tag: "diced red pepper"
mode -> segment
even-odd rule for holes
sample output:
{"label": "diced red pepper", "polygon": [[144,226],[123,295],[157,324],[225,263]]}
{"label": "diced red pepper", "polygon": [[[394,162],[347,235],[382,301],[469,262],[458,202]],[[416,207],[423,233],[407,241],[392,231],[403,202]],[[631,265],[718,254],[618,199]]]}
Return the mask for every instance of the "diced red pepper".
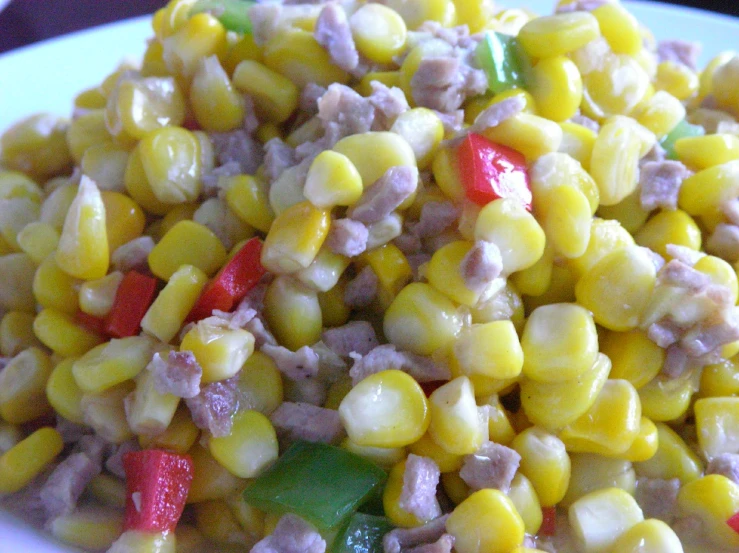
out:
{"label": "diced red pepper", "polygon": [[91,331],[102,335],[106,335],[105,325],[106,327],[106,320],[86,313],[82,311],[78,311],[75,316],[75,321],[81,326]]}
{"label": "diced red pepper", "polygon": [[727,520],[727,524],[736,532],[739,534],[739,512],[737,512],[731,517]]}
{"label": "diced red pepper", "polygon": [[129,271],[124,276],[117,290],[113,305],[106,319],[105,332],[111,336],[118,338],[134,336],[138,334],[141,322],[146,312],[153,301],[157,285],[157,279],[153,277],[134,271]]}
{"label": "diced red pepper", "polygon": [[515,150],[493,142],[478,134],[470,133],[459,146],[457,152],[457,159],[461,181],[467,198],[478,205],[483,205],[500,198],[510,198],[522,204],[527,210],[531,210],[532,195],[524,156]]}
{"label": "diced red pepper", "polygon": [[206,286],[187,318],[187,322],[194,322],[209,316],[215,308],[228,313],[252,289],[266,272],[260,261],[262,244],[258,238],[253,238],[245,243],[243,247],[221,269],[218,273]]}
{"label": "diced red pepper", "polygon": [[542,511],[543,519],[538,533],[545,536],[551,536],[555,535],[556,529],[556,507],[552,506],[548,507],[542,507]]}
{"label": "diced red pepper", "polygon": [[127,487],[124,530],[135,530],[151,532],[165,532],[174,530],[182,514],[193,477],[193,463],[190,456],[157,449],[128,452],[123,459]]}

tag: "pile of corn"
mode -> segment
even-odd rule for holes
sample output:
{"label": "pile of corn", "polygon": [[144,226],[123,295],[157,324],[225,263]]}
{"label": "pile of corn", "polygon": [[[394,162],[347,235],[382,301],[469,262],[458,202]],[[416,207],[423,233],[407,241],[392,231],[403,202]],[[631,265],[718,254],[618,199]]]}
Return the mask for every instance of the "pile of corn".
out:
{"label": "pile of corn", "polygon": [[[441,488],[455,506],[446,525],[458,553],[535,553],[523,546],[524,534],[537,535],[547,508],[557,508],[557,533],[583,553],[680,552],[676,531],[656,519],[646,520],[633,495],[637,478],[680,479],[677,519],[695,520],[701,537],[682,546],[737,551],[739,535],[725,522],[739,511],[739,485],[723,475],[703,476],[707,462],[721,453],[739,453],[739,341],[722,346],[722,361],[671,378],[661,373],[666,354],[646,333],[658,273],[649,249],[669,261],[671,244],[700,252],[707,237],[726,220],[721,205],[739,195],[739,138],[734,117],[739,117],[739,56],[721,53],[699,73],[675,62],[657,63],[653,37],[619,3],[607,3],[592,11],[541,17],[519,9],[496,9],[486,0],[387,0],[381,4],[356,4],[374,24],[353,31],[360,55],[387,68],[356,80],[332,64],[311,33],[317,11],[305,8],[279,37],[259,47],[250,35],[235,35],[209,13],[189,14],[194,0],[173,0],[153,17],[154,34],[139,70],[124,66],[76,98],[72,120],[41,114],[16,124],[0,140],[0,349],[6,364],[0,375],[0,493],[13,494],[34,480],[63,451],[51,414],[88,426],[114,444],[137,438],[141,445],[190,453],[195,465],[190,517],[177,529],[177,551],[197,551],[213,542],[220,551],[241,550],[270,532],[277,521],[242,502],[239,490],[278,456],[270,415],[289,393],[273,360],[256,350],[250,332],[199,323],[181,336],[182,324],[209,280],[251,236],[263,237],[262,265],[275,276],[265,296],[265,318],[279,343],[292,350],[319,342],[322,330],[358,317],[342,300],[350,275],[370,266],[378,278],[380,294],[369,312],[389,344],[448,363],[453,377],[427,395],[414,379],[396,371],[376,373],[352,387],[348,374],[331,385],[325,407],[339,409],[348,437],[341,445],[389,470],[383,509],[393,525],[412,527],[425,523],[398,505],[407,454],[430,456],[441,468]],[[521,152],[529,165],[533,212],[505,199],[477,208],[466,201],[439,116],[413,102],[409,84],[424,53],[418,45],[399,66],[392,61],[406,52],[408,34],[426,20],[515,35],[534,63],[528,89],[472,98],[464,106],[466,124],[491,104],[516,94],[525,99],[525,110],[483,134],[490,140]],[[347,83],[366,96],[372,79],[403,89],[412,107],[386,132],[351,135],[314,159],[303,192],[266,187],[263,171],[221,178],[222,195],[204,200],[202,179],[216,164],[209,134],[241,128],[248,94],[259,116],[258,141],[280,137],[294,148],[313,132],[314,121],[292,128],[300,90],[306,83]],[[417,282],[392,229],[372,249],[350,260],[323,246],[335,217],[391,166],[408,165],[432,176],[397,213],[397,220],[416,220],[425,202],[451,200],[463,207],[460,222],[449,230]],[[257,408],[236,414],[231,435],[204,441],[179,398],[157,393],[145,368],[154,352],[173,348],[193,352],[203,368],[203,383],[239,376]],[[144,235],[155,241],[147,266],[163,285],[141,323],[141,335],[110,341],[80,322],[79,314],[105,319],[124,275],[112,269],[111,258],[121,246]],[[124,483],[104,472],[87,487],[94,504],[53,521],[49,529],[56,538],[90,549],[106,549],[120,534]],[[678,140],[674,151],[693,173],[683,184],[677,210],[643,210],[636,179],[638,162],[685,118],[707,134]],[[458,474],[463,459],[487,440],[509,446],[522,457],[509,493],[486,489],[473,494]],[[499,293],[485,302],[460,277],[460,263],[477,239],[498,245],[504,266]],[[737,268],[717,255],[699,255],[694,267],[737,297]],[[601,124],[598,132],[569,120],[579,111]],[[161,550],[161,544],[140,543],[138,551]]]}

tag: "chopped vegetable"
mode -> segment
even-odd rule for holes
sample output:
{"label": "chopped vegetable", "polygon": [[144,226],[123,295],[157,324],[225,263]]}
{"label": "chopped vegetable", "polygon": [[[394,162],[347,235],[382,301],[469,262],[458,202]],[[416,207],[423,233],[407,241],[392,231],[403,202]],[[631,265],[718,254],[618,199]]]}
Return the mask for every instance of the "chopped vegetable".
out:
{"label": "chopped vegetable", "polygon": [[725,522],[736,532],[739,534],[739,512],[737,512]]}
{"label": "chopped vegetable", "polygon": [[350,519],[348,524],[344,530],[337,536],[333,546],[333,553],[381,553],[383,550],[383,536],[388,532],[393,529],[393,526],[386,517],[372,515],[361,513],[355,513]]}
{"label": "chopped vegetable", "polygon": [[226,29],[244,34],[250,34],[252,31],[252,24],[248,14],[250,7],[257,2],[246,0],[199,0],[193,6],[190,12],[191,15],[205,12],[209,13],[218,19]]}
{"label": "chopped vegetable", "polygon": [[495,32],[487,32],[475,51],[478,63],[488,76],[488,89],[496,95],[513,88],[525,88],[525,77],[527,69],[530,65],[530,61],[518,42],[517,38],[509,35]]}
{"label": "chopped vegetable", "polygon": [[157,285],[157,279],[140,273],[136,271],[129,271],[124,277],[117,290],[114,302],[105,324],[105,332],[111,336],[118,338],[129,337],[138,334],[141,322],[146,312],[153,301]]}
{"label": "chopped vegetable", "polygon": [[555,535],[556,531],[556,507],[552,506],[548,507],[542,507],[542,523],[539,529],[539,534],[546,536],[551,536]]}
{"label": "chopped vegetable", "polygon": [[701,126],[689,124],[686,120],[682,120],[660,141],[660,145],[665,149],[667,158],[674,160],[678,159],[678,156],[675,150],[675,144],[678,140],[683,138],[701,136],[705,135],[705,130]]}
{"label": "chopped vegetable", "polygon": [[78,311],[75,315],[75,319],[77,323],[87,329],[100,334],[106,334],[106,320],[86,313],[82,311]]}

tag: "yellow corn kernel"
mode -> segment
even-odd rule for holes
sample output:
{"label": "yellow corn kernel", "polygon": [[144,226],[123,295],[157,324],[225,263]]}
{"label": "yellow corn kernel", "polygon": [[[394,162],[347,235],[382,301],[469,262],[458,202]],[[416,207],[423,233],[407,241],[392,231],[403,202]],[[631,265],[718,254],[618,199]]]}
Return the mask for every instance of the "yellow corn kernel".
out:
{"label": "yellow corn kernel", "polygon": [[482,386],[478,386],[478,380],[484,382],[489,379],[495,379],[499,380],[515,378],[520,374],[523,364],[523,353],[516,330],[512,322],[508,321],[494,321],[489,323],[473,325],[462,329],[453,347],[451,365],[453,375],[464,375],[470,378],[478,395]]}
{"label": "yellow corn kernel", "polygon": [[0,355],[7,357],[12,357],[24,350],[31,347],[41,347],[41,343],[37,339],[34,334],[33,328],[34,314],[18,311],[8,311],[2,318],[0,325]]}
{"label": "yellow corn kernel", "polygon": [[429,168],[444,136],[444,127],[439,117],[431,110],[424,108],[414,108],[401,114],[397,117],[390,130],[404,138],[413,150],[419,169],[425,169]]}
{"label": "yellow corn kernel", "polygon": [[470,380],[464,376],[460,376],[436,389],[429,398],[430,418],[429,434],[432,439],[447,452],[458,455],[473,454],[488,437],[488,423],[486,410],[478,408],[475,400],[474,389]]}
{"label": "yellow corn kernel", "polygon": [[475,290],[469,288],[466,284],[461,268],[462,262],[472,248],[472,243],[464,241],[454,241],[437,250],[429,261],[426,275],[430,284],[456,302],[469,306],[477,304],[483,290],[479,289]]}
{"label": "yellow corn kernel", "polygon": [[32,347],[13,357],[0,375],[0,418],[15,425],[31,421],[45,414],[51,410],[45,394],[46,383],[52,371],[52,363],[48,356],[40,349]]}
{"label": "yellow corn kernel", "polygon": [[442,148],[435,154],[431,167],[435,181],[447,198],[457,201],[461,201],[465,196],[465,192],[460,179],[457,164],[456,156],[452,150],[447,148]]}
{"label": "yellow corn kernel", "polygon": [[523,543],[525,529],[523,520],[517,511],[513,501],[500,491],[493,489],[484,489],[476,492],[471,495],[456,507],[449,517],[446,524],[447,531],[455,538],[455,550],[459,553],[507,553]]}
{"label": "yellow corn kernel", "polygon": [[23,173],[18,171],[0,170],[0,199],[26,198],[40,204],[42,200],[43,193],[39,185],[28,176]]}
{"label": "yellow corn kernel", "polygon": [[118,129],[135,139],[142,139],[149,132],[169,125],[178,126],[184,122],[186,110],[185,99],[179,86],[173,77],[124,78],[118,85],[114,94],[109,95],[106,111],[106,123],[115,136],[119,134]]}
{"label": "yellow corn kernel", "polygon": [[602,34],[610,46],[612,51],[619,54],[634,56],[642,50],[642,39],[638,22],[634,16],[624,7],[619,4],[605,4],[591,11],[597,20]]}
{"label": "yellow corn kernel", "polygon": [[522,27],[519,33],[518,38],[524,50],[531,56],[535,58],[541,58],[554,57],[574,51],[600,36],[598,21],[593,15],[587,12],[574,12],[536,18],[531,20]]}
{"label": "yellow corn kernel", "polygon": [[47,223],[39,222],[32,222],[25,226],[17,235],[17,240],[19,248],[24,252],[28,254],[35,263],[39,264],[53,252],[57,247],[59,239],[59,234],[56,229]]}
{"label": "yellow corn kernel", "polygon": [[226,327],[217,326],[206,321],[200,321],[188,331],[183,338],[179,350],[192,352],[203,370],[202,382],[213,382],[227,379],[235,375],[252,353],[254,348],[254,336],[248,331],[241,329],[230,329]]}
{"label": "yellow corn kernel", "polygon": [[680,377],[673,379],[659,375],[638,390],[643,415],[655,421],[668,421],[677,419],[686,413],[690,405],[691,397],[695,391],[692,376],[689,372]]}
{"label": "yellow corn kernel", "polygon": [[[333,150],[346,156],[358,170],[365,188],[369,187],[382,177],[389,168],[396,166],[416,167],[416,160],[413,150],[406,140],[398,134],[390,132],[367,132],[346,137],[336,143]],[[372,157],[366,154],[371,151]]]}
{"label": "yellow corn kernel", "polygon": [[658,430],[654,422],[646,417],[642,416],[640,423],[639,433],[627,450],[612,456],[618,458],[633,462],[641,462],[651,459],[656,453],[659,445],[658,440]]}
{"label": "yellow corn kernel", "polygon": [[39,266],[34,276],[33,285],[34,295],[38,303],[43,307],[55,309],[73,316],[79,308],[78,295],[77,289],[80,282],[62,270],[58,265],[54,257],[47,257]]}
{"label": "yellow corn kernel", "polygon": [[339,407],[339,413],[350,439],[359,446],[384,447],[401,447],[411,444],[421,438],[429,427],[433,409],[420,386],[414,379],[405,373],[395,370],[388,370],[371,375],[360,382],[344,397]]}
{"label": "yellow corn kernel", "polygon": [[14,251],[19,251],[20,247],[17,238],[18,234],[29,224],[39,219],[40,215],[40,207],[37,202],[28,198],[14,198],[5,200],[0,203],[0,236],[10,249]]}
{"label": "yellow corn kernel", "polygon": [[108,553],[127,553],[133,551],[144,553],[175,553],[176,547],[175,543],[176,537],[174,532],[151,532],[136,530],[126,530],[120,536],[112,545],[108,550]]}
{"label": "yellow corn kernel", "polygon": [[227,48],[226,37],[226,30],[220,22],[213,16],[207,13],[199,13],[188,18],[172,35],[161,40],[163,49],[163,58],[170,73],[177,74],[188,78],[194,74],[199,60],[216,54],[219,58],[225,57]]}
{"label": "yellow corn kernel", "polygon": [[[68,128],[66,138],[70,153],[78,165],[81,162],[83,155],[88,148],[94,145],[105,144],[112,144],[112,138],[106,127],[105,120],[105,113],[103,109],[94,109],[72,120]],[[105,108],[105,102],[101,107]]]}
{"label": "yellow corn kernel", "polygon": [[193,462],[193,479],[187,499],[188,504],[225,498],[243,489],[245,481],[235,476],[214,459],[209,450],[196,443],[188,452]]}
{"label": "yellow corn kernel", "polygon": [[332,208],[336,206],[346,206],[353,205],[362,195],[363,188],[361,176],[351,161],[344,155],[330,150],[326,150],[318,155],[311,164],[305,183],[304,193],[306,198],[317,208]]}
{"label": "yellow corn kernel", "polygon": [[649,220],[645,224],[634,236],[636,243],[642,246],[647,247],[664,257],[668,257],[666,248],[668,244],[681,245],[697,251],[701,248],[702,237],[700,229],[691,216],[681,210],[663,211],[657,214]]}
{"label": "yellow corn kernel", "polygon": [[579,499],[568,508],[568,519],[573,533],[582,551],[586,553],[606,553],[610,551],[614,543],[623,533],[643,520],[643,512],[632,496],[620,488],[605,488],[587,494]]}
{"label": "yellow corn kernel", "polygon": [[536,535],[542,523],[543,517],[542,509],[537,495],[529,479],[519,472],[513,478],[508,495],[522,519],[524,524],[524,529],[527,534]]}
{"label": "yellow corn kernel", "polygon": [[[692,96],[698,91],[699,85],[698,75],[686,65],[669,61],[666,61],[658,64],[654,85],[657,90],[663,90],[671,94],[681,101],[686,100]],[[714,89],[716,84],[721,79],[714,79]]]}
{"label": "yellow corn kernel", "polygon": [[238,64],[233,74],[233,84],[239,91],[251,95],[260,116],[276,123],[284,122],[296,108],[298,103],[298,90],[293,82],[277,72],[253,60],[245,60]]}
{"label": "yellow corn kernel", "polygon": [[129,426],[134,433],[140,435],[158,435],[162,433],[169,427],[179,403],[180,398],[168,393],[161,393],[156,388],[152,371],[145,370],[140,372],[136,378],[136,389],[127,397],[125,402],[126,416]]}
{"label": "yellow corn kernel", "polygon": [[[337,410],[341,402],[351,389],[353,387],[351,379],[348,375],[344,375],[331,385],[328,390],[326,399],[324,403],[324,407],[330,409]],[[351,443],[358,448],[364,448],[368,446],[358,446],[358,445]],[[369,448],[372,449],[379,449],[377,448]]]}
{"label": "yellow corn kernel", "polygon": [[549,288],[551,283],[552,277],[554,258],[554,250],[552,246],[545,247],[542,257],[535,264],[528,268],[512,274],[512,281],[516,288],[522,295],[535,296],[539,296],[545,293]]}
{"label": "yellow corn kernel", "polygon": [[77,193],[78,187],[68,182],[51,191],[42,204],[40,219],[41,223],[47,223],[59,232],[63,229],[64,220]]}
{"label": "yellow corn kernel", "polygon": [[361,255],[359,259],[360,265],[369,265],[379,280],[379,300],[381,308],[387,308],[405,286],[412,278],[412,270],[406,257],[392,242]]}
{"label": "yellow corn kernel", "polygon": [[702,136],[681,138],[675,142],[675,150],[680,160],[687,165],[699,171],[711,167],[739,159],[739,136],[731,134],[711,134]]}
{"label": "yellow corn kernel", "polygon": [[87,490],[89,490],[91,496],[103,504],[112,507],[120,509],[125,508],[126,496],[126,492],[125,483],[117,477],[109,474],[101,473],[96,476],[89,482]]}
{"label": "yellow corn kernel", "polygon": [[389,448],[383,447],[361,446],[353,442],[349,438],[345,438],[341,443],[341,447],[374,463],[386,470],[390,470],[393,466],[402,461],[406,458],[407,452],[405,447],[399,447]]}
{"label": "yellow corn kernel", "polygon": [[610,330],[619,331],[627,331],[637,327],[650,299],[656,280],[656,270],[649,252],[640,247],[627,247],[608,254],[595,264],[585,273],[577,284],[575,290],[578,303],[591,311],[596,322]]}
{"label": "yellow corn kernel", "polygon": [[385,515],[394,525],[401,527],[417,527],[423,525],[426,521],[407,511],[400,506],[400,497],[402,493],[406,461],[402,460],[391,468],[383,492],[383,507]]}
{"label": "yellow corn kernel", "polygon": [[264,233],[268,232],[274,220],[274,213],[269,203],[266,187],[260,180],[248,175],[238,175],[230,177],[224,177],[224,187],[226,191],[225,199],[231,210],[245,222]]}
{"label": "yellow corn kernel", "polygon": [[144,434],[140,434],[138,438],[139,443],[142,448],[162,448],[172,450],[184,454],[190,449],[198,438],[200,434],[199,430],[192,421],[189,411],[181,405],[175,412],[169,425],[162,433],[155,436]]}
{"label": "yellow corn kernel", "polygon": [[222,500],[197,503],[194,507],[195,523],[197,528],[205,538],[219,545],[231,544],[240,548],[249,546],[246,535],[236,519],[228,504]]}
{"label": "yellow corn kernel", "polygon": [[227,253],[221,241],[206,227],[193,221],[183,220],[174,225],[163,237],[150,253],[148,259],[150,268],[155,275],[167,281],[182,265],[193,265],[208,275],[214,274],[223,264],[227,257]]}
{"label": "yellow corn kernel", "polygon": [[583,100],[582,109],[587,116],[599,120],[615,115],[626,115],[632,112],[648,94],[650,87],[649,76],[636,59],[623,55],[613,55],[606,57],[601,66],[583,75]]}
{"label": "yellow corn kernel", "polygon": [[195,117],[202,128],[212,132],[227,132],[235,129],[242,124],[244,117],[244,100],[235,90],[227,74],[224,70],[216,56],[211,56],[199,61],[190,89],[190,101]]}
{"label": "yellow corn kernel", "polygon": [[136,203],[148,212],[157,215],[165,215],[172,207],[172,205],[161,202],[154,193],[143,165],[139,145],[129,155],[128,162],[124,176],[124,185],[127,192]]}
{"label": "yellow corn kernel", "polygon": [[703,99],[707,96],[713,93],[713,80],[716,69],[724,65],[735,56],[735,52],[731,51],[723,51],[711,59],[700,74],[699,79],[699,98]]}
{"label": "yellow corn kernel", "polygon": [[490,441],[504,445],[509,445],[515,436],[515,432],[512,426],[509,414],[501,404],[498,394],[493,394],[480,400],[481,406],[487,411],[488,417],[488,428]]}
{"label": "yellow corn kernel", "polygon": [[249,408],[267,415],[271,414],[283,401],[283,387],[281,375],[272,359],[262,352],[254,352],[245,362],[239,375],[239,390],[244,404],[249,406]]}
{"label": "yellow corn kernel", "polygon": [[210,438],[209,445],[210,452],[216,460],[233,474],[241,478],[251,478],[257,476],[278,457],[278,448],[277,439],[274,428],[268,418],[260,412],[252,410],[246,410],[238,413],[234,416],[232,432],[227,436]]}
{"label": "yellow corn kernel", "polygon": [[481,323],[490,322],[496,320],[510,320],[514,325],[519,334],[522,332],[525,320],[524,317],[524,307],[521,297],[517,288],[509,281],[503,289],[487,301],[477,306],[471,310],[472,320],[473,323]]}
{"label": "yellow corn kernel", "polygon": [[623,553],[639,553],[643,552],[656,553],[669,553],[673,552],[680,553],[683,549],[680,539],[670,527],[659,519],[648,519],[634,525],[620,536],[614,543],[612,551]]}
{"label": "yellow corn kernel", "polygon": [[462,502],[473,492],[463,479],[459,476],[459,472],[455,471],[455,472],[442,473],[441,476],[440,481],[444,491],[456,506]]}
{"label": "yellow corn kernel", "polygon": [[63,542],[74,546],[91,550],[101,550],[109,548],[121,534],[123,527],[123,517],[120,511],[96,508],[85,508],[54,518],[49,525],[49,530],[54,537]]}
{"label": "yellow corn kernel", "polygon": [[76,383],[85,393],[99,393],[137,376],[149,362],[154,352],[155,341],[151,338],[144,336],[135,336],[121,339],[115,339],[91,349],[74,362],[72,369]]}
{"label": "yellow corn kernel", "polygon": [[717,397],[739,395],[739,368],[734,360],[729,360],[721,363],[705,367],[701,375],[699,395],[703,397]]}
{"label": "yellow corn kernel", "polygon": [[707,168],[690,176],[684,180],[679,193],[679,207],[691,215],[700,215],[709,214],[720,209],[724,202],[735,197],[739,189],[739,161],[735,160]]}
{"label": "yellow corn kernel", "polygon": [[699,447],[708,460],[723,453],[735,453],[739,442],[739,397],[719,397],[717,398],[704,398],[696,401],[694,407]]}
{"label": "yellow corn kernel", "polygon": [[555,303],[575,303],[574,287],[577,281],[577,277],[574,272],[566,266],[555,264],[552,267],[551,277],[548,289],[542,294],[538,296],[526,297],[524,302],[526,310],[531,311],[540,306]]}
{"label": "yellow corn kernel", "polygon": [[161,40],[171,35],[185,24],[189,16],[191,9],[197,0],[171,0],[164,7],[155,13],[152,22],[152,27],[158,39]]}
{"label": "yellow corn kernel", "polygon": [[270,140],[274,138],[278,138],[283,139],[283,135],[280,129],[280,127],[273,123],[265,123],[259,127],[255,132],[255,136],[262,144],[266,144]]}
{"label": "yellow corn kernel", "polygon": [[83,176],[76,196],[65,219],[64,224],[55,258],[59,268],[71,276],[82,279],[91,279],[102,278],[107,273],[109,262],[109,251],[106,227],[106,219],[105,208],[99,191],[95,183]]}
{"label": "yellow corn kernel", "polygon": [[72,367],[77,358],[71,357],[63,360],[56,365],[51,372],[45,385],[46,397],[49,403],[57,413],[69,421],[79,424],[83,424],[84,420],[81,404],[83,393],[77,384],[72,371]]}
{"label": "yellow corn kernel", "polygon": [[404,287],[395,298],[385,312],[383,323],[384,332],[389,341],[400,348],[422,355],[429,355],[434,351],[449,344],[461,330],[462,322],[455,305],[448,298],[428,284],[422,283],[412,283]]}
{"label": "yellow corn kernel", "polygon": [[351,16],[349,21],[356,46],[359,53],[371,61],[383,64],[391,63],[394,57],[405,47],[407,32],[406,24],[401,15],[389,7],[378,4],[368,4],[362,6]]}
{"label": "yellow corn kernel", "polygon": [[559,505],[566,508],[582,497],[592,492],[605,488],[619,488],[633,495],[636,487],[636,475],[631,463],[621,459],[615,459],[588,453],[573,453],[571,457],[571,477],[567,493]]}
{"label": "yellow corn kernel", "polygon": [[309,288],[293,278],[284,275],[275,279],[270,285],[265,296],[265,313],[268,325],[280,344],[294,351],[304,346],[313,344],[320,339],[322,328],[322,314],[316,291]]}
{"label": "yellow corn kernel", "polygon": [[146,221],[145,215],[140,207],[129,197],[122,193],[111,191],[102,191],[101,195],[106,213],[106,229],[110,253],[114,252],[118,247],[140,236],[143,232]]}
{"label": "yellow corn kernel", "polygon": [[681,121],[685,118],[686,111],[682,103],[676,98],[670,94],[664,91],[658,91],[641,105],[639,112],[636,119],[639,123],[652,132],[660,139],[666,135]]}
{"label": "yellow corn kernel", "polygon": [[53,351],[63,357],[78,356],[85,353],[103,341],[103,337],[76,324],[70,316],[54,309],[43,309],[36,317],[33,324],[33,328],[37,338],[46,346]]}
{"label": "yellow corn kernel", "polygon": [[562,55],[542,59],[532,68],[530,90],[534,99],[538,114],[548,119],[558,122],[567,120],[577,112],[582,99],[582,81],[578,67],[569,59]]}
{"label": "yellow corn kernel", "polygon": [[372,81],[378,81],[390,88],[395,87],[399,87],[400,83],[400,73],[397,71],[370,71],[362,77],[355,89],[361,96],[369,96],[373,90],[371,85]]}
{"label": "yellow corn kernel", "polygon": [[669,479],[678,478],[684,484],[700,477],[703,471],[703,467],[700,460],[677,433],[663,423],[656,423],[658,438],[657,437],[658,447],[656,453],[648,460],[634,464],[637,475],[649,478]]}
{"label": "yellow corn kernel", "polygon": [[687,515],[696,517],[700,519],[707,536],[714,545],[734,549],[739,547],[739,535],[725,522],[739,511],[739,485],[724,476],[718,475],[708,475],[685,484],[679,491],[677,501],[680,510]]}
{"label": "yellow corn kernel", "polygon": [[84,415],[85,424],[93,428],[95,432],[107,441],[113,443],[120,443],[132,439],[134,435],[127,422],[124,403],[127,396],[132,392],[134,387],[133,382],[126,382],[98,394],[84,394],[81,403]]}
{"label": "yellow corn kernel", "polygon": [[4,168],[17,171],[22,171],[35,180],[42,181],[60,174],[67,174],[72,164],[72,159],[66,141],[66,135],[68,124],[67,120],[48,114],[36,114],[20,121],[5,131],[0,138],[0,163]]}
{"label": "yellow corn kernel", "polygon": [[446,473],[458,471],[461,467],[464,460],[463,456],[451,453],[447,451],[433,440],[430,434],[427,431],[420,439],[409,445],[408,449],[410,453],[420,456],[431,458],[438,465],[441,472]]}
{"label": "yellow corn kernel", "polygon": [[528,162],[533,161],[545,154],[558,151],[562,141],[562,129],[557,123],[536,115],[523,112],[504,121],[497,126],[486,129],[482,134],[492,141],[513,148],[525,156]]}
{"label": "yellow corn kernel", "polygon": [[323,246],[319,252],[315,259],[310,266],[295,273],[295,277],[301,282],[307,286],[319,292],[327,292],[335,286],[343,273],[350,264],[350,259],[341,255],[335,253],[327,247]]}
{"label": "yellow corn kernel", "polygon": [[615,250],[634,245],[634,241],[631,235],[622,226],[618,221],[598,218],[597,217],[592,220],[590,238],[587,248],[581,256],[568,260],[568,265],[574,272],[577,276],[581,276],[600,260],[608,254]]}
{"label": "yellow corn kernel", "polygon": [[0,493],[4,494],[13,493],[21,489],[26,485],[48,465],[63,450],[63,443],[61,435],[51,427],[44,427],[34,432],[26,438],[19,442],[3,454],[0,458]]}
{"label": "yellow corn kernel", "polygon": [[610,374],[610,378],[627,380],[638,390],[642,388],[660,372],[665,358],[665,351],[649,339],[644,332],[637,330],[623,332],[607,332],[602,336],[600,344],[602,352],[611,359],[612,367]]}
{"label": "yellow corn kernel", "polygon": [[105,317],[110,311],[112,307],[118,287],[123,278],[123,274],[117,270],[100,279],[87,281],[83,283],[79,288],[79,304],[80,310],[88,314],[101,318]]}
{"label": "yellow corn kernel", "polygon": [[237,65],[242,61],[247,60],[262,61],[262,51],[260,46],[256,44],[254,37],[250,34],[241,36],[236,42],[231,43],[227,54],[223,62],[223,67],[229,75],[232,75]]}
{"label": "yellow corn kernel", "polygon": [[167,204],[175,204],[196,200],[202,188],[200,177],[201,169],[200,144],[194,134],[180,127],[165,127],[147,133],[141,141],[138,148],[141,163],[152,191],[157,200]]}
{"label": "yellow corn kernel", "polygon": [[164,77],[169,76],[169,71],[163,57],[164,52],[162,44],[159,40],[151,40],[148,43],[141,62],[141,75],[145,77]]}
{"label": "yellow corn kernel", "polygon": [[620,202],[612,206],[599,206],[597,213],[598,216],[604,219],[618,221],[625,230],[633,234],[645,223],[650,214],[641,207],[640,192],[638,189]]}
{"label": "yellow corn kernel", "polygon": [[454,2],[451,0],[389,0],[386,5],[394,11],[400,14],[409,29],[415,29],[426,21],[435,21],[440,23],[444,26],[452,26],[456,20],[456,11]]}
{"label": "yellow corn kernel", "polygon": [[243,499],[241,495],[237,493],[224,499],[232,514],[247,535],[255,541],[260,539],[264,536],[265,514],[246,503]]}
{"label": "yellow corn kernel", "polygon": [[511,447],[517,451],[521,457],[520,472],[530,480],[543,507],[553,506],[564,498],[570,481],[571,467],[570,459],[561,440],[556,436],[538,427],[534,426],[523,431],[516,436],[511,443]]}
{"label": "yellow corn kernel", "polygon": [[593,146],[597,136],[596,132],[582,125],[566,121],[559,124],[563,132],[561,144],[558,151],[569,155],[580,163],[585,170],[589,170]]}

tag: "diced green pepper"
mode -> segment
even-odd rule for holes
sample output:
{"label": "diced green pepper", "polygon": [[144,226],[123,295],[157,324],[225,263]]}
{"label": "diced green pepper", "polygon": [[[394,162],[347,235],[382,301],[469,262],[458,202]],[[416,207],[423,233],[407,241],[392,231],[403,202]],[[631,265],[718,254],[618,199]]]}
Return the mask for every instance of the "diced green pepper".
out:
{"label": "diced green pepper", "polygon": [[705,134],[704,128],[700,126],[690,124],[684,119],[679,123],[660,141],[660,145],[665,149],[667,158],[675,161],[678,157],[675,148],[675,144],[679,139],[689,137],[701,136]]}
{"label": "diced green pepper", "polygon": [[526,74],[530,67],[530,61],[518,43],[517,37],[495,32],[486,32],[484,38],[479,44],[476,50],[477,61],[488,77],[488,87],[495,95],[513,88],[525,88],[526,82]]}
{"label": "diced green pepper", "polygon": [[338,536],[333,546],[332,553],[383,553],[383,538],[386,533],[393,529],[393,526],[387,518],[379,516],[375,516],[362,513],[355,513],[350,519],[348,524],[343,531]]}
{"label": "diced green pepper", "polygon": [[193,6],[190,12],[191,15],[199,13],[208,12],[219,20],[226,29],[243,34],[251,34],[252,30],[252,25],[248,14],[249,8],[256,3],[250,0],[199,0]]}
{"label": "diced green pepper", "polygon": [[247,503],[265,512],[278,514],[293,513],[309,521],[322,530],[333,528],[341,524],[384,484],[387,475],[381,468],[351,452],[329,445],[306,442],[296,442],[281,456],[275,464],[252,482],[244,491],[244,497]]}

